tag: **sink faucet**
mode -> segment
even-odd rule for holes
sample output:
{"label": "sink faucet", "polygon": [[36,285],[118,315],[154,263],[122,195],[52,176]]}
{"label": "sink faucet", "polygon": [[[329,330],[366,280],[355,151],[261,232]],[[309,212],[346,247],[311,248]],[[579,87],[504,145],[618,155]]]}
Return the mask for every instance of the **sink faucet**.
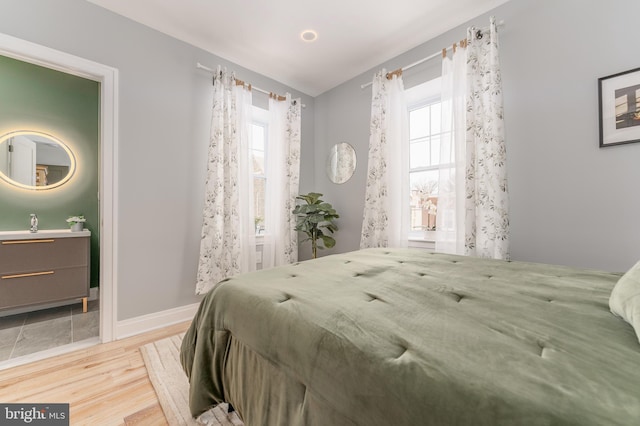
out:
{"label": "sink faucet", "polygon": [[38,219],[36,214],[30,214],[30,232],[32,233],[36,233],[38,230]]}

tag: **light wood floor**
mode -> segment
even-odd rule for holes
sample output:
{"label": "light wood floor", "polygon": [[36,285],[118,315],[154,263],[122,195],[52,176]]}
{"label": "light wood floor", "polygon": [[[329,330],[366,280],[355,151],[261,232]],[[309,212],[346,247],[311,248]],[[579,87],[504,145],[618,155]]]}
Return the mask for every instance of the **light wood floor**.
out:
{"label": "light wood floor", "polygon": [[166,425],[167,423],[159,405],[157,397],[147,374],[139,348],[148,343],[183,332],[187,329],[190,322],[186,322],[118,341],[94,346],[67,354],[0,371],[0,400],[4,403],[70,403],[70,425]]}

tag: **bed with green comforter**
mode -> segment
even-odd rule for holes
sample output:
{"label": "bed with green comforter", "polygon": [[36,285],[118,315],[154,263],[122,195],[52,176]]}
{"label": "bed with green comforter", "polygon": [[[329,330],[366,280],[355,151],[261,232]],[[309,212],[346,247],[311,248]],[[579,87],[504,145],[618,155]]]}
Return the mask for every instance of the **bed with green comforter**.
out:
{"label": "bed with green comforter", "polygon": [[190,382],[190,408],[194,417],[221,402],[230,402],[247,425],[310,425],[327,426],[350,425],[640,425],[640,346],[631,326],[610,312],[607,300],[620,274],[530,263],[500,261],[431,253],[416,249],[366,249],[238,276],[221,282],[206,295],[183,341],[180,358]]}

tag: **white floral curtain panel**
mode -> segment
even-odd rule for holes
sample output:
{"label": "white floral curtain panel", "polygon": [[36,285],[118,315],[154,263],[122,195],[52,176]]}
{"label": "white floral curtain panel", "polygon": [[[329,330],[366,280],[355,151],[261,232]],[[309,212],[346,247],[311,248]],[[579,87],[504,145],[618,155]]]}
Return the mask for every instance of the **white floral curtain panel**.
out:
{"label": "white floral curtain panel", "polygon": [[251,125],[252,94],[241,85],[236,85],[235,76],[218,67],[214,80],[212,119],[205,190],[205,200],[196,290],[196,294],[204,294],[221,280],[238,273],[255,270],[256,266],[255,231],[253,197],[253,182],[251,176],[249,149]]}
{"label": "white floral curtain panel", "polygon": [[[498,38],[495,20],[492,16],[488,30],[468,29],[466,49],[458,49],[451,61],[445,59],[443,66],[443,84],[443,92],[446,109],[453,117],[443,113],[443,124],[454,133],[449,146],[453,151],[454,172],[441,172],[440,190],[443,194],[443,207],[438,209],[436,250],[488,258],[509,259],[509,231],[508,198],[501,75],[499,63]],[[461,112],[460,94],[463,89],[465,93],[464,98],[466,113]],[[459,118],[462,113],[465,117],[465,128]],[[460,70],[463,63],[467,69],[463,74]],[[447,190],[447,184],[456,190]],[[464,133],[464,141],[459,137]],[[461,190],[464,186],[464,198]]]}
{"label": "white floral curtain panel", "polygon": [[408,125],[407,108],[404,96],[404,87],[401,75],[391,72],[392,78],[388,79],[384,69],[374,75],[372,86],[372,99],[367,177],[360,248],[381,247],[406,247],[408,243],[409,216],[408,137]]}
{"label": "white floral curtain panel", "polygon": [[301,104],[299,99],[292,100],[288,93],[285,100],[279,100],[274,96],[270,96],[269,107],[269,126],[268,149],[266,169],[267,180],[266,195],[268,202],[265,208],[265,222],[266,234],[264,238],[262,265],[263,269],[275,266],[296,262],[298,257],[298,242],[297,233],[294,229],[296,221],[292,212],[295,206],[299,188],[301,136]]}

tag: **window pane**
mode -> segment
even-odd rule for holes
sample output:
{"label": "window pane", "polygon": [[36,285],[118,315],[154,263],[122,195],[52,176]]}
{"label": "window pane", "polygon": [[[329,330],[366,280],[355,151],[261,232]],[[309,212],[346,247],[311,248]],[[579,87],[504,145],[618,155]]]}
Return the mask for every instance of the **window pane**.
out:
{"label": "window pane", "polygon": [[256,150],[265,151],[265,128],[259,125],[253,124],[252,127],[252,149]]}
{"label": "window pane", "polygon": [[266,179],[259,177],[254,177],[254,212],[255,216],[256,234],[264,231],[265,203],[265,193]]}
{"label": "window pane", "polygon": [[431,153],[430,157],[431,161],[430,165],[436,165],[440,164],[440,135],[436,135],[431,138],[431,145],[430,147]]}
{"label": "window pane", "polygon": [[264,175],[265,173],[265,168],[264,163],[265,161],[264,156],[264,152],[260,151],[252,150],[251,154],[252,160],[253,174]]}
{"label": "window pane", "polygon": [[431,134],[440,133],[441,129],[441,103],[436,103],[431,105],[430,110],[431,130]]}
{"label": "window pane", "polygon": [[438,190],[439,170],[429,170],[427,171],[423,171],[410,173],[410,183],[412,194],[416,191],[421,193],[430,194],[437,194]]}
{"label": "window pane", "polygon": [[410,173],[411,216],[410,221],[411,231],[430,230],[435,229],[435,220],[436,216],[439,172],[435,170]]}
{"label": "window pane", "polygon": [[428,136],[429,128],[429,114],[428,107],[424,107],[411,111],[409,119],[410,127],[410,140],[423,137]]}
{"label": "window pane", "polygon": [[430,158],[429,145],[428,140],[421,140],[410,144],[410,168],[425,167],[430,165]]}
{"label": "window pane", "polygon": [[439,85],[439,79],[434,79],[426,85],[420,85],[408,90],[408,97],[410,108],[419,105],[416,109],[409,109],[409,151],[410,178],[411,238],[418,238],[431,239],[434,235],[438,197],[438,189],[440,173],[439,168],[452,162],[441,158],[441,150],[446,141],[442,137],[442,128],[443,108],[440,100]]}

